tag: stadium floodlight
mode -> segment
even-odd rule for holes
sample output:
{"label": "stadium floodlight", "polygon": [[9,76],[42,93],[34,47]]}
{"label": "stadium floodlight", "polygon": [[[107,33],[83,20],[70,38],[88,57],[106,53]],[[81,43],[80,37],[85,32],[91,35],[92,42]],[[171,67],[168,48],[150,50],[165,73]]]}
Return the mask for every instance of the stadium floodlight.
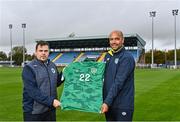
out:
{"label": "stadium floodlight", "polygon": [[165,60],[164,58],[165,62],[166,63],[164,63],[167,69],[167,63],[166,65],[167,59],[166,52],[166,48],[164,51]]}
{"label": "stadium floodlight", "polygon": [[26,23],[24,23],[22,24],[23,32],[23,61],[22,66],[24,66],[25,62],[25,33]]}
{"label": "stadium floodlight", "polygon": [[172,13],[174,17],[174,36],[175,42],[174,55],[174,67],[176,70],[177,66],[177,59],[176,46],[176,17],[178,14],[178,9],[174,9],[173,11],[172,9]]}
{"label": "stadium floodlight", "polygon": [[11,49],[10,54],[10,65],[12,68],[12,29],[13,25],[11,24],[9,24],[10,34],[10,49],[11,47],[10,51]]}
{"label": "stadium floodlight", "polygon": [[156,15],[156,11],[150,11],[152,12],[148,12],[150,13],[150,17],[152,18],[152,50],[151,63],[151,68],[153,68],[154,64],[154,18]]}

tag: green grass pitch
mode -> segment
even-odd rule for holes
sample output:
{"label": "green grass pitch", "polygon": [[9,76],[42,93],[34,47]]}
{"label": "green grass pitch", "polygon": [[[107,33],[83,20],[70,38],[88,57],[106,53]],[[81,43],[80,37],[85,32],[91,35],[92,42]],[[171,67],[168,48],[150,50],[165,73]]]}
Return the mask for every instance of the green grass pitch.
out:
{"label": "green grass pitch", "polygon": [[[158,120],[163,121],[180,121],[180,70],[155,69],[136,69],[135,74],[135,108],[133,121],[149,121],[153,120],[158,121]],[[10,120],[21,121],[22,119],[22,85],[21,74],[22,68],[0,68],[0,121],[12,121]],[[59,108],[57,111],[57,121],[70,121],[74,120],[83,121],[105,121],[104,116],[100,114],[89,113],[74,111],[61,111]],[[58,90],[60,94],[62,90],[61,86]]]}

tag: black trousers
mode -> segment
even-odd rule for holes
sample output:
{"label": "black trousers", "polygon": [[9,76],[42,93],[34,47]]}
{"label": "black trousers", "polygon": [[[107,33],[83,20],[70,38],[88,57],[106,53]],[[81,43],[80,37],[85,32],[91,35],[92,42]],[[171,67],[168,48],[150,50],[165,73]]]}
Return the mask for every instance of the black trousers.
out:
{"label": "black trousers", "polygon": [[54,109],[55,110],[48,111],[41,114],[37,114],[23,113],[24,121],[56,121],[56,110]]}
{"label": "black trousers", "polygon": [[106,121],[132,121],[133,117],[133,110],[126,109],[122,109],[114,108],[113,109],[109,109],[109,111],[105,113]]}

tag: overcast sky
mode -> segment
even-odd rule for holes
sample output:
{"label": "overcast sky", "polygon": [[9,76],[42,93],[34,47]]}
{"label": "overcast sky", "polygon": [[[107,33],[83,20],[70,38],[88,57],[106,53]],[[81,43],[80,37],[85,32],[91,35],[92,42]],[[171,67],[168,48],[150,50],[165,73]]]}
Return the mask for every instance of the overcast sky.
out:
{"label": "overcast sky", "polygon": [[[151,11],[156,11],[156,16],[154,19],[154,47],[161,50],[174,48],[174,17],[172,14],[172,9],[180,9],[180,0],[0,0],[0,51],[9,52],[10,50],[10,32],[8,26],[9,24],[13,24],[13,30],[12,28],[13,36],[13,46],[18,46],[22,45],[23,35],[21,24],[26,22],[27,26],[25,31],[26,43],[26,47],[29,54],[34,52],[35,39],[44,38],[56,38],[67,37],[70,33],[74,32],[76,36],[86,36],[107,35],[111,31],[115,29],[121,30],[126,34],[132,34],[137,33],[147,42],[145,47],[147,50],[151,48],[152,22],[149,13]],[[180,48],[180,11],[178,16],[176,16],[177,38],[177,48]]]}

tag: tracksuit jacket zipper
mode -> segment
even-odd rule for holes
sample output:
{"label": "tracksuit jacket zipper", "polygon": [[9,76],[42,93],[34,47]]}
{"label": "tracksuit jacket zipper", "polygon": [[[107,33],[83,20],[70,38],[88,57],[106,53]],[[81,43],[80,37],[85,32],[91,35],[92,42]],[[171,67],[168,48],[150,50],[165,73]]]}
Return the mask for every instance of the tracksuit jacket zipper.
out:
{"label": "tracksuit jacket zipper", "polygon": [[50,97],[51,95],[51,83],[49,74],[48,67],[45,63],[44,65],[45,67],[48,75],[48,79],[50,80],[48,80],[50,85]]}

